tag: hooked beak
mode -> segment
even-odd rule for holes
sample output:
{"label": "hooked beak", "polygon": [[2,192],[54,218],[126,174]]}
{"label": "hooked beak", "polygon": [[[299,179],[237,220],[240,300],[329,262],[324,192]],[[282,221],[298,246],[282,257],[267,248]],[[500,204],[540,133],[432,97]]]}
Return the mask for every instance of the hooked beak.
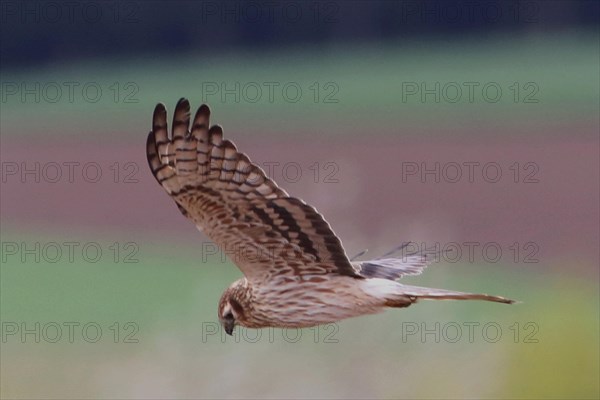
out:
{"label": "hooked beak", "polygon": [[236,324],[232,321],[226,321],[223,325],[225,331],[228,335],[232,336],[232,335],[235,325]]}

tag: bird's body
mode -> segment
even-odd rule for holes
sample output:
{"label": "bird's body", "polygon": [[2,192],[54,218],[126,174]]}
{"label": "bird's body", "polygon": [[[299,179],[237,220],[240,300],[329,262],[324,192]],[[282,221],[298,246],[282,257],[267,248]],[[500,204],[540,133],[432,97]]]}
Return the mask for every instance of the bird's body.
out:
{"label": "bird's body", "polygon": [[161,103],[156,107],[153,118],[153,128],[148,137],[147,154],[149,165],[156,179],[173,198],[181,212],[224,251],[243,272],[245,277],[233,283],[222,295],[218,309],[219,318],[229,334],[236,324],[251,328],[274,327],[308,327],[352,317],[380,312],[389,307],[406,307],[420,299],[477,299],[508,303],[513,301],[500,297],[402,285],[397,280],[403,276],[420,274],[431,260],[427,252],[405,254],[401,257],[382,258],[361,262],[351,262],[337,237],[321,214],[298,198],[291,197],[272,180],[230,141],[223,139],[223,130],[218,126],[209,127],[210,110],[204,104],[198,109],[190,129],[190,108],[188,100],[182,99],[178,102],[173,118],[172,135],[168,134],[166,110]]}
{"label": "bird's body", "polygon": [[[387,300],[378,296],[376,290],[370,290],[374,279],[358,281],[354,278],[342,276],[325,278],[321,275],[309,275],[296,278],[277,278],[272,281],[272,285],[255,287],[244,278],[234,283],[233,290],[223,299],[242,297],[244,306],[242,313],[238,313],[237,321],[242,325],[251,328],[276,327],[302,328],[329,323],[360,315],[374,314],[383,311]],[[252,319],[245,318],[246,313],[252,314]],[[405,305],[411,304],[409,299]],[[379,279],[375,281],[385,281]]]}

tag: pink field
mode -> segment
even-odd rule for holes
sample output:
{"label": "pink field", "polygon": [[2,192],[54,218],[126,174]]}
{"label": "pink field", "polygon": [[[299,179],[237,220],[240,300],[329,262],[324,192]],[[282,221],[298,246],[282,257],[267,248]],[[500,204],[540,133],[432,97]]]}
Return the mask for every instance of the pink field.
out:
{"label": "pink field", "polygon": [[[568,261],[570,265],[598,265],[599,219],[598,141],[591,139],[570,140],[548,134],[546,139],[512,137],[503,141],[497,138],[429,139],[403,138],[299,138],[283,140],[241,137],[233,138],[240,148],[266,169],[271,165],[274,179],[291,194],[303,198],[322,212],[352,253],[366,246],[373,250],[384,250],[407,240],[434,242],[492,241],[507,247],[517,241],[520,246],[531,241],[539,245],[539,261]],[[123,144],[119,138],[109,137],[95,145],[80,142],[74,137],[48,140],[10,137],[2,139],[2,221],[12,228],[35,230],[40,227],[69,236],[70,231],[119,231],[171,236],[173,240],[198,241],[196,229],[178,213],[173,203],[153,179],[147,167],[144,152],[145,137],[140,136],[139,141]],[[421,169],[435,170],[436,161],[439,165],[439,183],[432,172],[421,177]],[[37,171],[22,175],[22,168]],[[69,161],[72,166],[73,175],[69,177]],[[7,238],[11,231],[2,229]],[[469,182],[469,167],[473,173]]]}

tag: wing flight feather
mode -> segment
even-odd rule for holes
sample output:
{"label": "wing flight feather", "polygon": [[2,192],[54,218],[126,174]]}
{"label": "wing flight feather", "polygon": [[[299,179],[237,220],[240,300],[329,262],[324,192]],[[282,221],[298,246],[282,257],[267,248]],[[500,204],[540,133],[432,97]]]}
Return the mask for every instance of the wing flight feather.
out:
{"label": "wing flight feather", "polygon": [[184,98],[178,102],[173,116],[172,137],[168,136],[167,113],[164,105],[158,104],[154,111],[152,128],[147,141],[147,156],[150,169],[157,180],[174,200],[182,213],[195,222],[197,226],[227,254],[249,279],[268,279],[276,275],[287,274],[299,275],[332,273],[362,278],[351,264],[338,237],[318,211],[298,198],[291,197],[272,180],[229,140],[223,139],[223,129],[217,125],[210,127],[210,109],[203,104],[195,114],[190,131],[190,103]]}

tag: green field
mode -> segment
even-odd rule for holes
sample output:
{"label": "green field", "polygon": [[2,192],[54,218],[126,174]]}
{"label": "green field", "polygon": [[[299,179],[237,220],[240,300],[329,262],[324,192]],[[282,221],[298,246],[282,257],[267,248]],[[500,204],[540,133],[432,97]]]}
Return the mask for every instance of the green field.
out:
{"label": "green field", "polygon": [[[392,310],[383,314],[346,321],[316,330],[238,330],[236,340],[210,330],[217,326],[216,305],[221,291],[241,273],[229,262],[213,255],[201,266],[201,248],[165,246],[145,237],[133,263],[115,263],[109,256],[96,263],[80,262],[21,262],[18,256],[9,256],[2,268],[2,322],[24,323],[31,330],[37,320],[41,325],[40,343],[35,343],[35,335],[8,335],[2,347],[3,397],[63,397],[67,386],[74,397],[122,397],[124,392],[136,397],[161,397],[159,388],[172,387],[179,397],[235,395],[236,390],[249,390],[247,396],[282,396],[292,390],[296,396],[313,397],[327,393],[344,397],[373,396],[431,398],[465,397],[494,398],[594,398],[598,393],[598,286],[583,276],[567,277],[548,265],[548,272],[504,265],[434,265],[421,277],[409,280],[419,284],[467,290],[472,288],[489,293],[508,293],[523,303],[512,306],[484,303],[424,302],[405,310]],[[93,321],[103,329],[101,338],[92,344],[82,335],[82,326]],[[273,382],[274,376],[302,373],[304,381],[319,385],[318,391],[294,382]],[[237,374],[236,385],[224,388],[213,383],[231,373]],[[16,241],[48,243],[49,237],[11,236]],[[68,342],[66,322],[77,322],[73,343]],[[62,325],[63,338],[51,344],[56,335],[52,323]],[[94,235],[77,235],[84,243]],[[110,247],[110,241],[98,242],[103,249]],[[96,333],[93,328],[86,338],[94,340]],[[424,379],[434,380],[434,384],[422,385]],[[260,368],[242,366],[260,363]],[[423,338],[421,329],[431,331]]]}
{"label": "green field", "polygon": [[[147,110],[162,100],[170,108],[183,95],[193,103],[207,102],[216,110],[218,119],[228,121],[228,131],[262,133],[247,121],[261,120],[275,132],[338,134],[340,120],[350,127],[347,133],[358,134],[369,131],[376,120],[378,128],[389,133],[427,135],[432,131],[452,135],[474,131],[482,135],[500,125],[517,135],[528,134],[539,120],[549,129],[598,122],[593,116],[600,106],[598,95],[599,89],[597,35],[580,33],[552,38],[535,36],[517,41],[502,36],[477,42],[428,42],[426,47],[414,42],[372,48],[365,44],[349,48],[319,49],[308,56],[306,49],[288,50],[284,53],[252,53],[238,52],[216,56],[196,56],[137,59],[133,61],[92,61],[75,65],[52,65],[38,71],[5,71],[2,78],[4,83],[41,87],[38,103],[33,95],[25,95],[27,105],[23,104],[20,88],[16,94],[5,93],[2,124],[3,135],[47,134],[48,121],[70,121],[57,133],[91,136],[98,134],[95,124],[111,134],[138,133],[140,123],[147,123]],[[432,95],[421,96],[421,83],[424,91],[435,89],[436,82],[440,84],[438,100]],[[402,127],[397,127],[397,116],[402,117]]]}

